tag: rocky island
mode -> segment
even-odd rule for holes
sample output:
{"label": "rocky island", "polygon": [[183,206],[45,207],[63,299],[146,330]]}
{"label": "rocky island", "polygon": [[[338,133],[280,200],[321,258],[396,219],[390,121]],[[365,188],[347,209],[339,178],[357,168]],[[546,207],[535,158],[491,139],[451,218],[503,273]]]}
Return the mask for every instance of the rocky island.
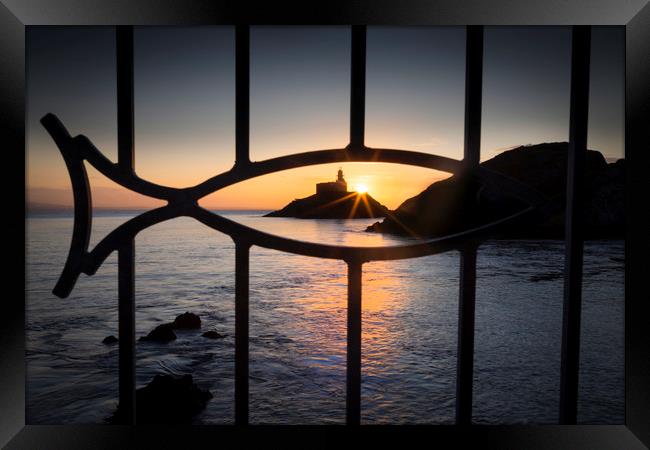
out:
{"label": "rocky island", "polygon": [[[369,226],[366,231],[425,237],[433,237],[463,231],[514,213],[525,206],[514,198],[506,196],[496,188],[484,185],[478,180],[470,176],[454,175],[444,180],[434,183],[418,195],[407,200],[382,221]],[[564,233],[564,211],[566,200],[566,181],[568,150],[568,142],[558,142],[521,146],[504,152],[489,160],[482,162],[482,166],[523,183],[544,195],[548,200],[547,210],[551,212],[541,221],[522,223],[501,230],[498,236],[508,238],[562,238]],[[587,150],[584,177],[584,225],[586,238],[623,238],[625,229],[624,193],[625,173],[625,159],[608,163],[600,152]]]}
{"label": "rocky island", "polygon": [[347,190],[347,184],[340,168],[335,182],[317,183],[316,188],[316,193],[308,197],[294,200],[283,208],[265,215],[265,217],[289,217],[307,219],[341,219],[374,218],[386,217],[389,212],[388,208],[381,204],[367,193],[361,193]]}

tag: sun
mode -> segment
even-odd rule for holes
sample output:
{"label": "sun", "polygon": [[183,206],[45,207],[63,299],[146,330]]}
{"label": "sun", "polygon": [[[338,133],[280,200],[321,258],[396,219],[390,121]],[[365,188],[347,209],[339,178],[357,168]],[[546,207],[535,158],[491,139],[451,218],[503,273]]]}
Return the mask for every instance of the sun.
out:
{"label": "sun", "polygon": [[359,193],[366,193],[368,190],[367,186],[364,184],[356,184],[355,187],[355,191]]}

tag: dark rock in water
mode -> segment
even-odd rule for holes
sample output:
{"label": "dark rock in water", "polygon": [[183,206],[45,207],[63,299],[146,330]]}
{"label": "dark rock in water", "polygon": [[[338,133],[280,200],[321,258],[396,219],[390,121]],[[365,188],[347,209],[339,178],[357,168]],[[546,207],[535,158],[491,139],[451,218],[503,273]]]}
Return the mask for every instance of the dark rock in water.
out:
{"label": "dark rock in water", "polygon": [[202,336],[207,338],[214,339],[218,339],[225,338],[226,336],[221,334],[216,331],[211,330],[203,333]]}
{"label": "dark rock in water", "polygon": [[198,315],[188,312],[186,312],[176,317],[176,318],[172,324],[174,329],[196,329],[201,327],[201,321]]}
{"label": "dark rock in water", "polygon": [[143,341],[154,341],[163,342],[175,340],[177,337],[173,330],[176,329],[196,329],[201,327],[201,321],[198,315],[188,312],[186,312],[177,316],[174,322],[160,325],[153,330],[146,336],[139,338]]}
{"label": "dark rock in water", "polygon": [[[205,408],[206,404],[214,396],[207,390],[202,390],[194,383],[191,375],[187,375],[177,378],[167,375],[156,375],[147,386],[136,390],[136,424],[155,424],[190,423],[193,417]],[[122,414],[119,404],[116,411],[107,421],[111,423],[120,423]]]}
{"label": "dark rock in water", "polygon": [[[497,187],[491,186],[472,176],[459,174],[433,184],[416,196],[407,200],[382,221],[368,227],[366,231],[431,237],[460,232],[498,220],[522,210],[526,205]],[[501,226],[497,236],[511,238],[545,238],[562,239],[564,234],[564,212],[566,201],[568,142],[558,142],[516,147],[480,164],[485,168],[515,180],[543,195],[547,199],[541,211],[508,226]],[[588,149],[585,160],[584,181],[583,189],[586,195],[583,214],[586,238],[620,238],[624,236],[625,225],[624,196],[625,174],[625,159],[608,164],[602,154]]]}
{"label": "dark rock in water", "polygon": [[115,336],[111,335],[103,339],[102,343],[105,344],[109,345],[114,344],[118,342],[118,340]]}
{"label": "dark rock in water", "polygon": [[163,324],[158,326],[154,329],[146,336],[140,338],[141,341],[148,341],[165,342],[177,339],[176,338],[176,334],[174,333],[172,324]]}
{"label": "dark rock in water", "polygon": [[389,213],[388,208],[381,204],[367,193],[347,192],[321,192],[302,199],[296,199],[280,210],[274,211],[265,215],[265,217],[290,217],[308,219],[340,219],[363,218],[375,218],[386,217]]}

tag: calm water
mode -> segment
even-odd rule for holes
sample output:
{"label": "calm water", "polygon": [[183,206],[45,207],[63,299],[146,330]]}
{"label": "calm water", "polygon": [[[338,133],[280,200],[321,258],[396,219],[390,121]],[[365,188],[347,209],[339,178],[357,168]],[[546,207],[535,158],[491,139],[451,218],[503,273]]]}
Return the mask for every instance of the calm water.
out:
{"label": "calm water", "polygon": [[[256,423],[321,424],[345,422],[346,266],[342,262],[297,256],[255,247],[251,248],[250,317],[250,421]],[[459,259],[457,251],[404,261],[365,263],[363,275],[362,423],[454,423]],[[474,393],[474,422],[479,423],[557,423],[559,392],[563,243],[554,241],[489,241],[480,247],[478,259]],[[27,423],[101,423],[117,405],[117,347],[100,343],[109,334],[117,335],[117,257],[113,254],[93,277],[81,276],[70,298],[59,299],[50,294],[67,254],[72,225],[70,216],[31,216],[27,221]],[[136,338],[187,310],[201,315],[203,330],[214,329],[229,336],[221,340],[208,340],[195,331],[179,331],[177,340],[167,344],[137,343],[137,386],[144,386],[156,373],[192,374],[197,383],[215,395],[195,421],[208,424],[233,423],[234,377],[234,245],[231,239],[184,217],[144,230],[136,240]],[[624,423],[624,294],[623,242],[601,241],[586,244],[581,358],[579,420],[584,423]],[[259,212],[224,213],[247,225],[297,239],[346,245],[397,245],[404,240],[361,231],[374,220],[322,221],[259,217]],[[99,213],[93,224],[92,246],[129,216],[123,213]]]}

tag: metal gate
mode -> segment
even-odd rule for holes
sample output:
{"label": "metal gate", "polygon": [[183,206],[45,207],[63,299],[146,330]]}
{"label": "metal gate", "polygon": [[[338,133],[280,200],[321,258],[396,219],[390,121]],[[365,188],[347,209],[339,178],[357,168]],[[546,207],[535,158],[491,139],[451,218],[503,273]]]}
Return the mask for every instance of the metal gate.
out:
{"label": "metal gate", "polygon": [[[139,177],[134,170],[133,26],[116,26],[117,71],[118,163],[112,163],[83,135],[72,137],[54,114],[48,114],[40,120],[62,153],[71,179],[74,199],[74,226],[69,254],[53,293],[62,299],[70,294],[80,274],[93,275],[112,251],[118,253],[119,335],[119,401],[125,423],[135,424],[135,278],[134,239],[140,231],[160,222],[182,216],[190,217],[231,237],[235,244],[235,424],[248,425],[249,309],[249,250],[253,245],[306,256],[344,260],[348,268],[346,399],[346,422],[350,425],[360,424],[362,264],[369,261],[402,259],[435,254],[455,249],[460,251],[459,309],[456,423],[471,424],[474,344],[474,322],[477,249],[483,239],[500,227],[541,212],[547,199],[527,186],[480,166],[483,46],[483,26],[468,26],[466,38],[465,156],[461,160],[406,150],[369,148],[364,145],[366,61],[366,26],[351,26],[351,65],[350,142],[345,148],[313,151],[253,162],[249,158],[250,26],[236,26],[236,158],[233,168],[189,188],[175,188],[153,183]],[[218,190],[247,179],[297,167],[337,162],[377,162],[405,164],[472,176],[524,201],[528,206],[508,217],[459,233],[407,245],[391,247],[346,247],[304,242],[280,237],[247,227],[200,207],[197,200]],[[565,282],[561,377],[560,424],[576,423],[582,272],[583,235],[579,221],[581,205],[580,180],[586,151],[589,80],[590,26],[577,26],[573,28],[569,153],[567,182]],[[91,194],[84,161],[89,163],[109,179],[134,192],[167,201],[167,205],[142,213],[116,228],[89,251],[92,214]]]}

